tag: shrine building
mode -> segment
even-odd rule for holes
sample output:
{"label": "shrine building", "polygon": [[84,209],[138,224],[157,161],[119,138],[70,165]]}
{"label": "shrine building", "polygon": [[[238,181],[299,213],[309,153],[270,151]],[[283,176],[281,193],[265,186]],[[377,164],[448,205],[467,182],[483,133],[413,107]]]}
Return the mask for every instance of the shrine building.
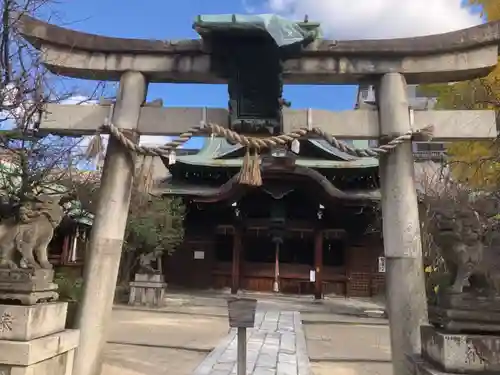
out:
{"label": "shrine building", "polygon": [[[205,288],[230,288],[234,294],[239,290],[266,291],[299,294],[312,294],[320,299],[325,293],[354,297],[370,297],[384,292],[383,241],[378,207],[379,198],[378,160],[370,158],[357,158],[339,151],[323,140],[307,139],[301,140],[295,153],[289,149],[270,150],[262,159],[263,186],[257,188],[242,186],[234,181],[243,163],[244,147],[229,144],[224,138],[207,138],[199,153],[180,154],[173,160],[163,160],[170,173],[160,188],[162,195],[181,197],[186,204],[185,239],[179,249],[165,259],[165,275],[170,285],[196,289]],[[420,176],[434,174],[444,156],[444,144],[414,144],[416,181]],[[409,93],[414,110],[424,110],[424,98],[417,98]],[[367,87],[360,87],[356,107],[360,107],[370,99],[363,96]],[[359,148],[368,147],[368,141],[346,141]]]}
{"label": "shrine building", "polygon": [[355,158],[338,151],[322,140],[301,140],[299,153],[283,149],[272,150],[262,157],[263,186],[259,187],[246,187],[234,181],[241,166],[244,155],[243,147],[229,144],[222,138],[209,138],[198,154],[176,157],[175,163],[167,166],[171,174],[164,183],[163,195],[182,197],[187,209],[184,242],[172,255],[166,258],[165,276],[169,284],[193,288],[231,288],[233,293],[240,289],[259,291],[277,291],[285,293],[314,294],[319,298],[327,293],[351,296],[370,296],[383,291],[384,275],[378,271],[378,258],[383,255],[383,244],[378,222],[378,161],[370,158]]}
{"label": "shrine building", "polygon": [[[384,291],[384,269],[383,246],[379,207],[380,197],[377,158],[356,157],[332,147],[325,139],[309,137],[258,151],[258,169],[262,182],[254,185],[242,183],[242,172],[249,163],[249,154],[256,151],[222,138],[209,137],[199,152],[179,152],[173,157],[160,159],[169,172],[155,188],[156,193],[165,196],[182,198],[186,206],[184,241],[171,256],[166,256],[163,269],[168,285],[199,289],[204,288],[263,291],[314,295],[317,299],[326,294],[371,297]],[[212,15],[198,16],[193,26],[210,50],[209,59],[215,83],[228,84],[228,108],[213,110],[219,121],[227,121],[228,128],[238,133],[258,138],[281,134],[285,131],[285,111],[294,106],[283,97],[284,67],[288,61],[293,67],[296,54],[319,39],[319,24],[312,22],[291,22],[275,16],[259,18],[247,16]],[[76,235],[56,247],[63,249],[61,256],[76,264],[80,259],[76,238],[84,237]],[[294,124],[300,127],[310,126],[311,110],[297,111],[295,116],[288,115],[288,130]],[[360,86],[356,107],[370,105],[370,86]],[[368,147],[368,141],[345,140],[357,148]]]}
{"label": "shrine building", "polygon": [[[285,146],[270,148],[260,155],[261,186],[249,186],[238,182],[238,176],[244,163],[246,148],[238,144],[231,144],[223,138],[210,137],[197,154],[179,155],[163,162],[170,173],[156,189],[163,196],[180,197],[186,203],[185,236],[183,244],[170,256],[165,259],[164,273],[169,285],[191,288],[230,288],[233,293],[243,290],[304,294],[310,294],[320,299],[325,294],[366,297],[384,292],[384,269],[383,246],[379,207],[378,159],[355,157],[334,148],[324,139],[307,138]],[[292,41],[280,40],[283,35],[273,36],[271,31],[256,27],[249,21],[199,16],[193,26],[205,42],[211,43],[212,63],[228,88],[228,121],[231,128],[241,133],[259,136],[281,134],[283,130],[283,109],[291,105],[283,96],[283,64],[295,50],[315,40],[320,24],[306,21],[293,24],[300,38]],[[371,86],[360,86],[356,108],[369,105]],[[368,146],[368,141],[347,140],[360,149]],[[255,56],[259,56],[259,64],[255,64]],[[422,100],[415,99],[419,107]]]}

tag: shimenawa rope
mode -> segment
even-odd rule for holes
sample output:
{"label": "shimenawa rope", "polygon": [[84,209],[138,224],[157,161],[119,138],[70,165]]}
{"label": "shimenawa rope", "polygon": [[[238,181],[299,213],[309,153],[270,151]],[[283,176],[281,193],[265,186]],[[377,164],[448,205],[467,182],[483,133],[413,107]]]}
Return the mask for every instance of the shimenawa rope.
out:
{"label": "shimenawa rope", "polygon": [[216,124],[209,123],[205,125],[193,127],[183,133],[177,138],[161,146],[150,147],[137,144],[127,138],[121,130],[112,123],[105,123],[98,131],[96,135],[89,145],[89,156],[96,155],[101,147],[102,143],[101,136],[102,131],[107,131],[126,148],[132,152],[146,156],[157,156],[168,158],[171,151],[182,145],[198,134],[205,133],[223,137],[232,143],[238,143],[245,147],[247,151],[244,160],[239,176],[239,182],[246,185],[259,186],[263,184],[260,172],[260,165],[259,154],[263,149],[290,144],[293,140],[301,138],[309,134],[314,134],[324,139],[335,148],[352,156],[363,157],[377,157],[389,153],[399,145],[409,141],[426,141],[431,140],[434,128],[432,125],[416,130],[412,130],[391,140],[386,144],[371,148],[359,148],[353,147],[344,142],[339,140],[317,127],[310,129],[304,127],[289,133],[265,138],[259,138],[242,135]]}

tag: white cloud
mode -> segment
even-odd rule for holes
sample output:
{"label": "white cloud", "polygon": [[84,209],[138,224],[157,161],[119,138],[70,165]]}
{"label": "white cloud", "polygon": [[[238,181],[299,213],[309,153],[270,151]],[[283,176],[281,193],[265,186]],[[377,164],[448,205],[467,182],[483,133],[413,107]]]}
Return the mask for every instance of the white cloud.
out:
{"label": "white cloud", "polygon": [[[172,140],[172,137],[164,136],[141,136],[139,142],[140,144],[152,147],[166,144]],[[62,104],[83,105],[90,105],[97,104],[97,100],[91,100],[87,97],[79,95],[68,98],[60,103]],[[82,153],[84,154],[93,136],[84,136],[76,149],[78,153]],[[109,137],[108,135],[102,135],[102,142],[105,150],[106,149]]]}
{"label": "white cloud", "polygon": [[[8,83],[0,92],[0,104],[1,108],[0,115],[1,129],[11,129],[17,126],[15,125],[24,126],[28,125],[28,127],[33,125],[36,118],[32,115],[33,105],[33,101],[29,100],[22,100],[22,94],[18,86],[13,83]],[[25,124],[29,120],[31,124]],[[29,114],[30,118],[27,118],[27,114]]]}
{"label": "white cloud", "polygon": [[[165,137],[159,136],[140,136],[139,144],[146,146],[152,147],[164,145],[172,140],[172,137],[164,136]],[[93,136],[84,136],[79,144],[79,150],[84,154],[86,149],[88,148],[89,143]],[[103,146],[104,150],[103,156],[104,154],[108,143],[109,135],[102,135],[101,137]],[[98,160],[94,160],[93,163],[99,162]]]}
{"label": "white cloud", "polygon": [[[89,97],[81,95],[75,95],[73,96],[61,101],[60,104],[77,105],[94,105],[99,102],[96,100],[90,100]],[[84,154],[92,137],[93,136],[84,136],[74,149],[75,154],[80,154],[78,155]]]}
{"label": "white cloud", "polygon": [[[25,113],[32,113],[34,102],[26,99],[22,100],[17,104],[19,89],[13,84],[8,84],[4,89],[0,96],[3,101],[1,104],[3,111],[0,111],[0,115],[1,127],[5,129],[10,129],[16,126],[16,122],[26,127]],[[88,105],[98,103],[94,100],[89,100],[88,97],[81,95],[76,95],[61,101],[61,104],[73,104]],[[37,118],[33,117],[29,126],[33,126]]]}
{"label": "white cloud", "polygon": [[[15,118],[21,114],[24,108],[20,107],[18,108],[14,108],[9,111],[0,111],[0,118],[3,120],[1,124],[3,128],[12,128],[14,125]],[[141,136],[139,142],[140,144],[152,147],[163,145],[171,141],[174,138],[167,136]],[[82,95],[75,95],[59,102],[62,104],[77,105],[94,105],[98,104],[98,100],[90,100],[89,97]],[[93,136],[83,136],[80,140],[76,140],[75,146],[73,150],[74,154],[79,156],[84,155]],[[10,90],[7,94],[2,96],[4,99],[4,106],[12,105],[13,99],[15,95],[14,91]],[[102,135],[102,142],[105,150],[108,143],[109,135]],[[98,161],[97,160],[90,161],[90,165]],[[15,117],[11,114],[15,111],[16,117]]]}
{"label": "white cloud", "polygon": [[61,101],[61,104],[65,104],[84,105],[89,105],[96,104],[99,102],[96,100],[90,100],[89,97],[81,95],[75,95]]}
{"label": "white cloud", "polygon": [[163,145],[171,141],[172,141],[172,137],[166,136],[141,136],[140,139],[139,143],[146,146],[151,146],[151,147]]}
{"label": "white cloud", "polygon": [[[287,18],[302,20],[307,13],[309,20],[320,22],[325,36],[334,39],[370,39],[408,37],[434,34],[447,32],[473,26],[482,22],[479,14],[472,14],[469,9],[462,7],[463,0],[421,0],[415,1],[403,0],[265,0],[265,6],[257,11],[268,11],[282,15]],[[243,0],[249,11],[255,11],[255,3],[248,0]]]}

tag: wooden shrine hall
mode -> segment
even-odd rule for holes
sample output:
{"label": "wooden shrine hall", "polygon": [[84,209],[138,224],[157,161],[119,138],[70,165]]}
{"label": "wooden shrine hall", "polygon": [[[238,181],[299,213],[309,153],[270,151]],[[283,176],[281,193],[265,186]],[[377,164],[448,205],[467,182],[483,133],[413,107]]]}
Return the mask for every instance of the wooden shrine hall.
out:
{"label": "wooden shrine hall", "polygon": [[[250,186],[239,183],[244,169],[246,148],[212,136],[198,154],[177,157],[175,163],[165,162],[170,174],[162,194],[182,197],[187,205],[184,246],[166,260],[166,275],[168,283],[197,288],[230,288],[234,294],[240,289],[289,293],[312,293],[319,299],[325,293],[366,296],[377,293],[381,286],[380,277],[376,271],[377,259],[383,251],[380,233],[376,228],[378,200],[378,162],[374,159],[353,157],[332,147],[325,140],[301,139],[278,147],[262,150],[257,167],[262,178],[262,186]],[[307,21],[291,24],[284,19],[273,18],[274,25],[287,32],[275,33],[271,27],[255,24],[253,19],[223,16],[198,16],[193,27],[211,47],[211,59],[218,75],[227,82],[229,98],[227,111],[229,127],[239,133],[258,137],[281,134],[284,130],[284,109],[292,105],[283,97],[284,63],[304,47],[316,40],[319,34],[319,24]]]}
{"label": "wooden shrine hall", "polygon": [[378,160],[369,158],[355,158],[333,148],[324,140],[305,139],[300,141],[298,154],[286,148],[273,150],[262,156],[261,168],[264,184],[260,187],[249,187],[236,183],[235,178],[242,165],[245,149],[239,145],[232,145],[222,138],[209,138],[198,154],[177,156],[174,163],[165,162],[170,174],[160,191],[165,195],[182,197],[187,207],[185,226],[186,233],[183,245],[166,259],[165,274],[169,284],[193,288],[231,288],[233,294],[239,290],[272,291],[286,293],[313,294],[318,298],[327,293],[351,296],[368,296],[383,292],[384,278],[378,271],[378,258],[384,253],[377,211],[379,197],[378,186]]}

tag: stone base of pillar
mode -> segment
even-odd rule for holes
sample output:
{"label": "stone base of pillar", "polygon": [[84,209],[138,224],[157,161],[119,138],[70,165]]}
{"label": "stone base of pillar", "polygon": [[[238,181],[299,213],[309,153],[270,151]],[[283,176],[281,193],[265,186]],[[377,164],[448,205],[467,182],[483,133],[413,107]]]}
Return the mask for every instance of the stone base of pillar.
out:
{"label": "stone base of pillar", "polygon": [[0,374],[19,375],[70,375],[72,371],[74,354],[79,342],[79,330],[66,330],[65,325],[67,309],[67,303],[61,302],[43,303],[30,306],[8,305],[0,305]]}
{"label": "stone base of pillar", "polygon": [[164,281],[163,275],[159,274],[136,274],[134,281],[130,283],[129,305],[139,305],[157,307],[163,306],[164,300],[164,295],[167,285]]}
{"label": "stone base of pillar", "polygon": [[421,326],[422,350],[422,354],[420,358],[415,359],[416,369],[416,375],[460,374],[489,375],[500,373],[500,335],[460,333],[449,333],[448,331],[432,326]]}

